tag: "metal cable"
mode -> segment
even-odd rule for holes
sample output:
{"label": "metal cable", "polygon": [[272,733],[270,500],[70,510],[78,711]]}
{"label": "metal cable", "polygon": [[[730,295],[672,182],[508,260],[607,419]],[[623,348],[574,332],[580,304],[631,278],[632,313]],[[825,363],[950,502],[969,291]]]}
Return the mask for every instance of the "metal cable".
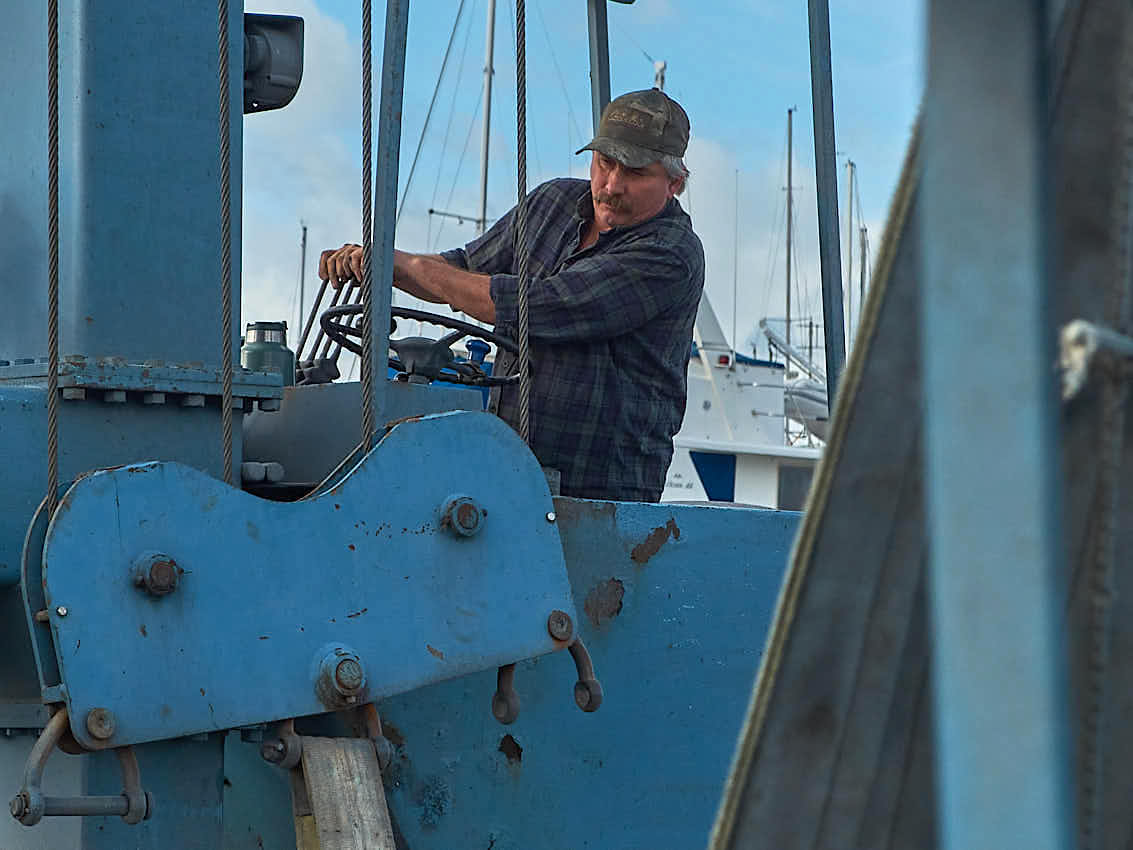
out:
{"label": "metal cable", "polygon": [[[1106,680],[1111,659],[1112,604],[1116,593],[1114,572],[1120,475],[1124,450],[1125,404],[1129,375],[1119,357],[1107,358],[1101,391],[1098,477],[1095,500],[1097,521],[1089,577],[1090,602],[1086,702],[1082,734],[1082,776],[1080,784],[1079,847],[1085,850],[1101,846],[1104,836],[1101,828],[1104,793],[1104,757],[1102,743],[1106,718]],[[1120,93],[1123,121],[1119,128],[1122,157],[1114,207],[1113,229],[1115,264],[1105,302],[1105,321],[1120,333],[1128,332],[1129,285],[1133,270],[1133,230],[1130,182],[1133,178],[1133,87],[1129,78],[1133,70],[1133,14],[1126,10],[1120,79],[1123,87]]]}
{"label": "metal cable", "polygon": [[525,0],[516,0],[516,93],[517,115],[517,182],[518,202],[517,207],[518,295],[518,342],[519,352],[518,363],[520,379],[519,428],[520,436],[529,446],[531,441],[530,428],[530,376],[528,280],[527,213],[526,114],[525,7]]}
{"label": "metal cable", "polygon": [[361,381],[362,397],[362,443],[368,450],[375,430],[374,415],[374,376],[372,366],[372,314],[373,310],[372,287],[372,201],[371,197],[372,147],[372,41],[371,0],[362,0],[362,149],[363,165],[362,169],[361,236],[363,248],[363,274],[361,298],[363,304]]}
{"label": "metal cable", "polygon": [[59,481],[58,462],[58,431],[59,289],[59,96],[58,69],[59,58],[58,37],[58,0],[48,0],[48,120],[49,212],[48,351],[48,386],[47,390],[48,424],[48,484],[47,501],[49,518],[57,506]]}
{"label": "metal cable", "polygon": [[221,234],[222,253],[221,286],[222,374],[222,390],[221,405],[223,456],[223,478],[229,484],[234,486],[233,465],[233,408],[232,317],[232,293],[230,165],[230,122],[228,0],[218,0],[219,100],[220,172]]}

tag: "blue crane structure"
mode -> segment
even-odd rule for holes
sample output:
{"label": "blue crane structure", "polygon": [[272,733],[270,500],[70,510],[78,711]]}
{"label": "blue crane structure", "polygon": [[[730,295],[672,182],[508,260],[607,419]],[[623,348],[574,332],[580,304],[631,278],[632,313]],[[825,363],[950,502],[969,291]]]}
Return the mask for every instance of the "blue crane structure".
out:
{"label": "blue crane structure", "polygon": [[[284,387],[279,373],[249,371],[223,359],[225,326],[237,351],[243,114],[286,105],[302,76],[302,21],[249,15],[233,2],[225,26],[231,78],[225,99],[229,182],[222,186],[219,154],[217,7],[209,2],[137,5],[127,0],[62,0],[58,5],[58,80],[49,82],[52,34],[41,4],[7,10],[0,69],[9,81],[0,97],[7,128],[0,171],[1,257],[21,271],[0,322],[0,409],[5,476],[0,515],[0,782],[12,795],[12,818],[0,827],[0,847],[187,848],[295,847],[298,805],[290,787],[308,736],[368,741],[380,758],[392,824],[402,847],[631,846],[704,841],[722,787],[798,515],[751,509],[594,502],[554,496],[535,456],[507,426],[483,410],[479,390],[379,379],[369,399],[353,384]],[[385,376],[393,214],[407,2],[389,3],[378,131],[373,345]],[[308,486],[253,493],[225,482],[226,454],[233,470],[249,459],[281,461]],[[50,196],[50,85],[58,85],[58,201]],[[371,403],[378,429],[371,447],[344,432]],[[222,282],[222,197],[229,204],[231,276]],[[48,299],[49,258],[58,251],[58,305]],[[604,39],[604,6],[590,2],[592,22]],[[224,440],[224,401],[231,396],[232,432]],[[58,490],[48,494],[48,459],[57,468]],[[230,288],[231,315],[222,315],[224,283]]]}
{"label": "blue crane structure", "polygon": [[[242,116],[288,104],[302,78],[302,20],[244,13],[239,3],[53,0],[8,8],[0,41],[5,146],[0,158],[0,256],[10,280],[0,321],[0,460],[0,786],[13,794],[0,848],[565,848],[1008,848],[1127,847],[1133,830],[1125,716],[1133,686],[1133,594],[1121,594],[1130,543],[1126,420],[1133,237],[1133,7],[1126,1],[930,0],[927,91],[805,516],[746,507],[637,504],[563,498],[522,440],[483,408],[476,370],[460,372],[474,387],[434,380],[453,359],[437,345],[387,336],[408,0],[387,0],[373,207],[372,291],[359,329],[356,304],[331,305],[320,326],[345,344],[362,334],[362,384],[299,382],[236,364],[239,271]],[[604,0],[588,0],[594,105],[610,97]],[[232,482],[243,463],[282,465],[286,480]],[[384,380],[390,346],[408,379]],[[333,364],[299,364],[321,381]]]}

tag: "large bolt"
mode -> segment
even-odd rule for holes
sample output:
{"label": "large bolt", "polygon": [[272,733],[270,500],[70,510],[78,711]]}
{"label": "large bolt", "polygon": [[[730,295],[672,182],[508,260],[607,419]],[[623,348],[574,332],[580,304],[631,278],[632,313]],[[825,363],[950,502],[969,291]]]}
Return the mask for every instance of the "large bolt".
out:
{"label": "large bolt", "polygon": [[30,806],[30,802],[26,792],[19,792],[10,802],[10,812],[13,818],[20,819],[26,814]]}
{"label": "large bolt", "polygon": [[450,500],[442,511],[442,526],[447,527],[456,535],[466,537],[471,537],[480,531],[484,513],[470,497],[460,496]]}
{"label": "large bolt", "polygon": [[283,761],[286,751],[286,747],[282,741],[278,740],[265,740],[261,746],[261,755],[264,760],[277,765]]}
{"label": "large bolt", "polygon": [[573,636],[573,624],[569,615],[560,610],[553,610],[548,617],[547,624],[548,631],[552,638],[558,641],[570,641]]}
{"label": "large bolt", "polygon": [[115,722],[113,714],[105,708],[94,708],[87,713],[85,723],[88,733],[97,740],[103,741],[111,739],[115,733]]}
{"label": "large bolt", "polygon": [[335,670],[335,683],[336,689],[345,696],[356,694],[361,688],[364,682],[364,677],[361,665],[356,658],[346,657],[338,663]]}
{"label": "large bolt", "polygon": [[170,594],[176,590],[181,569],[171,557],[158,553],[150,553],[136,560],[134,570],[134,581],[136,585],[154,596],[162,596]]}

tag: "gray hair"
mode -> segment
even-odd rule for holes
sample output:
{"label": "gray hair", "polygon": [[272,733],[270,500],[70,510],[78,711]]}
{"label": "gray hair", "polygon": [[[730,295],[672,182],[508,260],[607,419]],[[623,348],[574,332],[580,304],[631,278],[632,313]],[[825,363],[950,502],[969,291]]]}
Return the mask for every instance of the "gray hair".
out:
{"label": "gray hair", "polygon": [[666,154],[661,157],[660,162],[665,169],[670,178],[681,178],[683,182],[680,189],[676,194],[679,195],[684,192],[690,173],[682,158],[674,155]]}

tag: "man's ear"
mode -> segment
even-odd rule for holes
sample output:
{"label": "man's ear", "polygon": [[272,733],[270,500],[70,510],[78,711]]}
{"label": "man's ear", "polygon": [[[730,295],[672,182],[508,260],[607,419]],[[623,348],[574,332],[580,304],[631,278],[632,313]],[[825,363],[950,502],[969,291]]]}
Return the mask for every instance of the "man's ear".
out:
{"label": "man's ear", "polygon": [[670,179],[668,188],[670,198],[677,196],[683,191],[685,181],[685,177],[676,177]]}

